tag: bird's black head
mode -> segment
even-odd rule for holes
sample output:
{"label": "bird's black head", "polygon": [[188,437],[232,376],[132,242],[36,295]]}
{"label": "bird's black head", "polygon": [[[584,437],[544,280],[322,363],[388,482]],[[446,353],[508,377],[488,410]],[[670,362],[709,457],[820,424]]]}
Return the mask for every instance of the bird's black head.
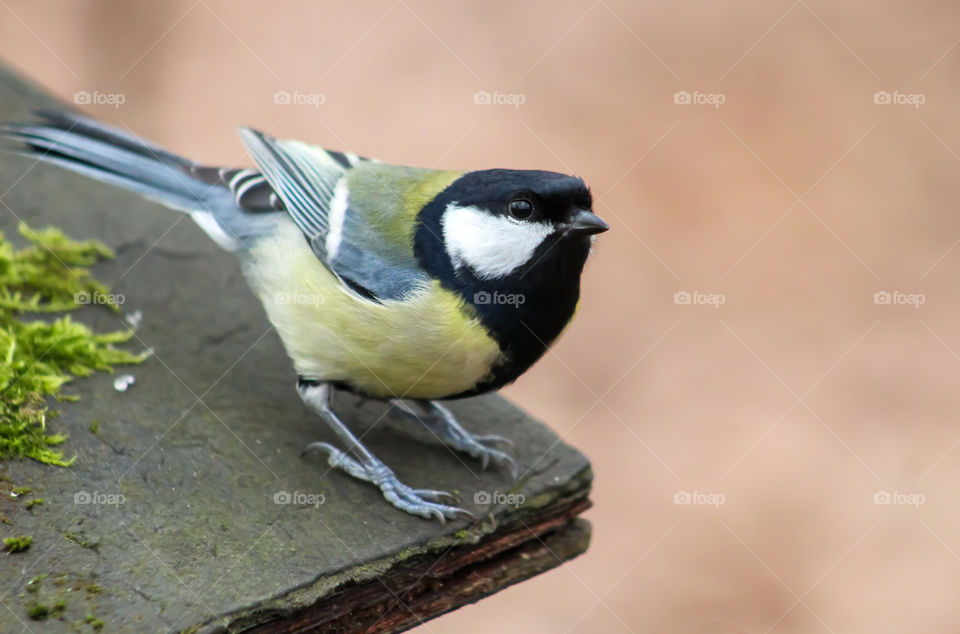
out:
{"label": "bird's black head", "polygon": [[592,197],[582,179],[549,171],[492,169],[465,173],[428,203],[421,212],[414,242],[415,252],[422,266],[446,287],[462,295],[469,302],[510,359],[486,389],[492,389],[513,380],[542,355],[573,315],[579,296],[580,275],[591,248],[593,236],[610,228],[592,212]]}
{"label": "bird's black head", "polygon": [[584,260],[589,250],[590,236],[606,230],[608,226],[591,212],[592,197],[582,179],[549,171],[492,169],[466,173],[437,196],[421,213],[421,223],[437,225],[443,250],[457,274],[484,280],[496,280],[515,275],[528,275],[541,264],[548,267],[544,253],[558,249],[571,255],[581,252]]}
{"label": "bird's black head", "polygon": [[592,206],[592,197],[585,183],[579,178],[549,171],[493,169],[469,172],[452,184],[445,193],[455,197],[458,207],[475,207],[495,216],[526,222],[559,224],[569,220],[572,213],[582,210],[590,210]]}

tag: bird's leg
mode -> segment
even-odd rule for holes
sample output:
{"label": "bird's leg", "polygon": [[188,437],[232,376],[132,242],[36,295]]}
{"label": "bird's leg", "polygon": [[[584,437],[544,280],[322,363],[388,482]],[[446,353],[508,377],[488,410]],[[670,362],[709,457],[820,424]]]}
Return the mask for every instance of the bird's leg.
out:
{"label": "bird's leg", "polygon": [[398,509],[427,518],[436,517],[442,521],[460,516],[473,517],[470,513],[463,509],[438,503],[439,499],[452,496],[447,492],[425,489],[414,489],[400,482],[392,470],[370,452],[338,417],[332,409],[331,402],[333,387],[325,383],[313,383],[301,379],[298,383],[298,392],[305,403],[323,417],[338,437],[356,457],[351,456],[327,443],[317,442],[308,446],[307,450],[322,450],[329,454],[328,462],[331,466],[342,470],[359,479],[372,483],[380,489],[386,499]]}
{"label": "bird's leg", "polygon": [[424,411],[421,415],[408,404],[400,399],[391,399],[390,403],[402,413],[419,421],[423,424],[448,446],[456,450],[461,451],[481,460],[482,466],[485,470],[491,460],[506,467],[515,481],[518,475],[519,468],[514,458],[504,451],[492,445],[500,445],[509,449],[513,448],[512,442],[503,436],[495,435],[475,435],[463,428],[450,410],[436,401],[418,400],[417,403]]}

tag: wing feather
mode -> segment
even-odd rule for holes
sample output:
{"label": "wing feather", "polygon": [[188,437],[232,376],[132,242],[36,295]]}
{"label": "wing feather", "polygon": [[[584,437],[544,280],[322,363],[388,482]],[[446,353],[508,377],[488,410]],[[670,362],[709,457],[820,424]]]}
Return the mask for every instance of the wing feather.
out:
{"label": "wing feather", "polygon": [[326,232],[328,207],[334,185],[343,174],[343,170],[331,159],[330,164],[337,167],[322,172],[309,164],[303,155],[305,145],[294,142],[281,142],[259,132],[244,127],[241,131],[241,136],[247,148],[263,175],[283,202],[290,216],[307,237],[312,246]]}
{"label": "wing feather", "polygon": [[[409,191],[429,190],[449,183],[455,173],[385,165],[349,154],[330,151],[297,141],[279,140],[251,129],[243,128],[241,136],[262,175],[288,214],[304,235],[319,260],[351,291],[366,299],[377,301],[400,298],[430,280],[413,254],[412,235],[417,209],[410,208]],[[237,178],[237,190],[247,196],[247,182]],[[413,205],[424,202],[418,196]],[[398,226],[410,230],[397,232]]]}

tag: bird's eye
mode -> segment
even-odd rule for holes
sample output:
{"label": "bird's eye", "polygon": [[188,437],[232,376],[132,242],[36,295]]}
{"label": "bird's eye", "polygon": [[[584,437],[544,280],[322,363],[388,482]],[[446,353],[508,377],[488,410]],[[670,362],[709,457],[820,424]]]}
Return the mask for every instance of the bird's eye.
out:
{"label": "bird's eye", "polygon": [[529,218],[532,214],[534,209],[531,201],[526,198],[516,198],[509,203],[509,213],[515,218],[522,220]]}

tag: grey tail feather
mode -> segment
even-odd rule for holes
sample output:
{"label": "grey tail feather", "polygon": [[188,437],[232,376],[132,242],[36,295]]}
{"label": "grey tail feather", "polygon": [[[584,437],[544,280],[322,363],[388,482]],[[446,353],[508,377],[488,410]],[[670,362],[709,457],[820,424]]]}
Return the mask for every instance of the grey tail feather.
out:
{"label": "grey tail feather", "polygon": [[233,196],[225,188],[208,184],[191,175],[192,162],[119,130],[82,116],[65,112],[37,111],[39,123],[7,123],[0,126],[0,136],[22,143],[26,148],[22,153],[108,183],[138,192],[154,200],[183,211],[214,211],[215,207],[233,203]]}

